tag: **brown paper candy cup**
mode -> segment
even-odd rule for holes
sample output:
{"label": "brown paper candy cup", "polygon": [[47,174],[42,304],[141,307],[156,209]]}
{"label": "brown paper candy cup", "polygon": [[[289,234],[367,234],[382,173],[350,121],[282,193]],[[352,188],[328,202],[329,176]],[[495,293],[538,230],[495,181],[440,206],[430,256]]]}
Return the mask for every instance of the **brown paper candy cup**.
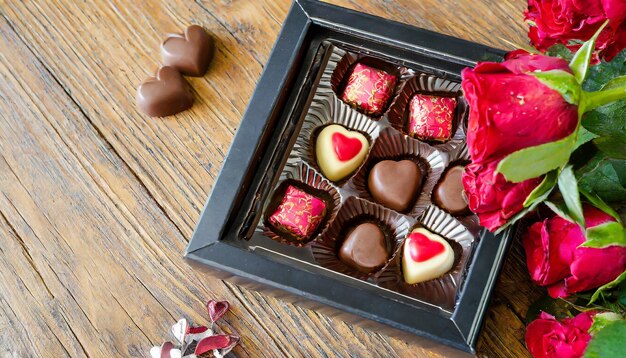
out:
{"label": "brown paper candy cup", "polygon": [[407,126],[408,120],[409,104],[412,98],[416,93],[444,97],[453,97],[457,98],[457,104],[454,115],[453,122],[453,135],[451,139],[443,143],[434,141],[424,141],[433,146],[437,149],[443,152],[449,152],[459,147],[465,141],[465,124],[468,108],[466,101],[462,95],[460,83],[452,81],[429,74],[422,73],[411,78],[405,84],[387,113],[387,118],[391,126],[408,135]]}
{"label": "brown paper candy cup", "polygon": [[392,128],[386,128],[381,132],[372,149],[369,156],[364,164],[356,174],[351,183],[352,187],[358,192],[359,197],[375,202],[368,189],[368,177],[371,170],[375,164],[383,160],[400,160],[407,159],[415,161],[419,166],[423,176],[420,193],[411,209],[404,214],[414,217],[418,216],[431,204],[430,199],[432,191],[435,185],[443,172],[445,165],[444,159],[440,152],[434,148],[422,142],[418,141],[399,132]]}
{"label": "brown paper candy cup", "polygon": [[[331,270],[364,280],[374,275],[392,259],[399,246],[408,233],[410,224],[407,218],[382,206],[354,197],[349,197],[339,211],[335,219],[321,236],[311,244],[312,251],[314,259],[322,266]],[[369,273],[364,273],[349,266],[339,259],[338,253],[344,240],[351,230],[358,225],[369,221],[379,226],[385,234],[389,256],[388,262],[378,269]]]}
{"label": "brown paper candy cup", "polygon": [[450,243],[454,251],[455,257],[453,268],[441,277],[432,280],[410,285],[405,282],[402,273],[402,244],[398,249],[393,261],[382,270],[377,281],[380,286],[440,307],[451,312],[455,305],[458,292],[466,275],[469,257],[475,241],[474,237],[459,221],[435,206],[429,206],[420,218],[417,223],[409,232],[415,228],[421,226],[442,237]]}
{"label": "brown paper candy cup", "polygon": [[[316,95],[313,100],[305,117],[301,130],[288,159],[288,163],[296,163],[302,160],[306,162],[316,170],[321,173],[321,171],[317,163],[315,152],[315,146],[318,134],[325,126],[333,124],[338,124],[352,131],[357,131],[365,135],[369,143],[371,149],[372,144],[379,134],[379,125],[364,115],[345,105],[335,97],[329,96]],[[336,183],[341,185],[349,180],[354,173]]]}
{"label": "brown paper candy cup", "polygon": [[[377,114],[372,114],[364,113],[374,120],[378,120],[388,111],[395,99],[402,89],[407,79],[413,76],[413,71],[407,68],[388,62],[381,58],[369,55],[358,54],[337,48],[333,48],[333,54],[342,54],[341,58],[336,62],[329,63],[327,67],[328,71],[332,70],[330,81],[331,88],[334,94],[338,99],[342,97],[343,92],[346,86],[348,78],[356,64],[358,63],[381,70],[382,70],[397,77],[397,81],[392,94],[383,110]],[[331,56],[331,61],[337,61],[337,56]],[[341,103],[349,107],[353,108],[348,104],[342,101]],[[324,74],[321,81],[325,80]],[[360,112],[360,109],[354,109]]]}
{"label": "brown paper candy cup", "polygon": [[[281,176],[281,180],[267,201],[264,211],[262,223],[263,228],[262,231],[264,235],[274,240],[291,245],[301,247],[306,245],[320,236],[336,216],[341,204],[341,197],[337,188],[320,174],[304,162],[300,162],[298,165],[286,167]],[[268,219],[276,210],[286,190],[290,184],[308,193],[324,200],[326,204],[327,211],[323,220],[312,234],[305,240],[299,240],[295,237],[286,233],[282,232],[274,227],[269,223]]]}

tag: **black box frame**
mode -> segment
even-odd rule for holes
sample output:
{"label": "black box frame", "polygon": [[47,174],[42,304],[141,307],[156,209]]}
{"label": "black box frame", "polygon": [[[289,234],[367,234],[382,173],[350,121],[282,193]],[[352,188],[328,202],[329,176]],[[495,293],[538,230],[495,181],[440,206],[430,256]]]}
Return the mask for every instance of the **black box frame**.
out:
{"label": "black box frame", "polygon": [[[211,268],[210,273],[259,289],[277,289],[290,294],[286,298],[316,308],[331,308],[334,315],[340,312],[348,313],[340,318],[362,324],[378,330],[382,328],[388,333],[410,339],[423,337],[466,352],[475,353],[475,344],[493,288],[512,237],[513,228],[498,236],[482,230],[470,268],[453,313],[445,312],[425,304],[414,304],[383,292],[373,292],[364,282],[339,280],[338,273],[282,255],[270,255],[248,249],[242,237],[249,237],[259,217],[263,202],[276,181],[301,123],[301,113],[310,99],[308,93],[317,81],[321,53],[315,49],[326,39],[357,48],[361,46],[376,52],[388,54],[414,68],[421,66],[459,79],[461,68],[474,65],[476,61],[502,57],[503,52],[485,46],[312,0],[296,0],[293,4],[240,125],[214,187],[203,211],[185,256],[188,262],[200,268]],[[444,349],[440,344],[421,340],[430,349]]]}

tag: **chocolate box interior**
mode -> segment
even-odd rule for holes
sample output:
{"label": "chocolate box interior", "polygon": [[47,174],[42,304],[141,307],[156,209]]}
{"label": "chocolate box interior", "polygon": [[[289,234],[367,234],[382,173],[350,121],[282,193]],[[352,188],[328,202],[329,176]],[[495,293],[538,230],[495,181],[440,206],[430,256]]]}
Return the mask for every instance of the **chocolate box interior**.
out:
{"label": "chocolate box interior", "polygon": [[[296,247],[270,239],[263,231],[263,215],[274,190],[285,180],[293,180],[304,167],[303,162],[314,168],[298,151],[298,138],[310,141],[308,130],[316,126],[307,116],[315,106],[331,106],[330,112],[338,112],[343,103],[335,97],[331,83],[332,66],[347,54],[373,58],[393,66],[409,69],[412,76],[431,76],[459,84],[461,69],[477,61],[500,56],[502,52],[476,44],[314,1],[302,0],[294,3],[249,105],[211,195],[208,200],[185,256],[190,263],[202,268],[213,268],[212,273],[260,288],[257,284],[291,293],[290,298],[314,307],[321,305],[349,313],[347,320],[368,324],[363,318],[382,324],[396,334],[409,332],[411,338],[424,337],[467,352],[472,352],[490,295],[512,235],[510,230],[496,237],[476,226],[476,221],[473,217],[433,219],[431,225],[442,225],[444,232],[451,223],[465,227],[472,240],[457,258],[454,287],[447,291],[445,299],[394,289],[370,279],[360,279],[324,267],[315,260],[310,246]],[[443,145],[435,150],[442,158],[439,176],[450,162],[464,158],[463,144]],[[374,124],[365,124],[375,137],[391,126],[384,113]],[[343,203],[350,196],[359,196],[348,181],[337,186]],[[406,217],[413,225],[425,210],[442,216],[439,209],[423,207],[420,212]],[[365,120],[352,113],[357,122]]]}

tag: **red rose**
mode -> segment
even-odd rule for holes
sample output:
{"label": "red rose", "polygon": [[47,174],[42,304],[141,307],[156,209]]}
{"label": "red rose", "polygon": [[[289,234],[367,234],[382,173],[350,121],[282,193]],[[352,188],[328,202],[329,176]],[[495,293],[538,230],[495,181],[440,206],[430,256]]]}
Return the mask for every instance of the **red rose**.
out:
{"label": "red rose", "polygon": [[470,106],[467,140],[470,155],[473,162],[485,162],[489,160],[498,160],[511,153],[521,149],[554,141],[565,137],[573,132],[577,125],[578,119],[577,106],[567,103],[561,94],[549,88],[528,73],[537,71],[560,70],[571,72],[565,60],[539,55],[532,55],[522,51],[517,51],[510,54],[503,63],[481,62],[473,69],[466,68],[462,72],[462,85],[465,96]]}
{"label": "red rose", "polygon": [[[554,298],[567,296],[571,294],[599,287],[613,280],[626,270],[626,247],[616,246],[610,246],[602,249],[594,248],[579,247],[585,240],[585,236],[580,226],[557,216],[535,223],[529,227],[523,238],[523,245],[526,253],[528,269],[532,280],[540,286],[548,286],[548,292]],[[584,215],[587,227],[592,227],[615,220],[613,217],[591,206],[584,206]]]}
{"label": "red rose", "polygon": [[566,318],[561,321],[559,321],[549,314],[542,312],[539,318],[529,324],[526,331],[525,339],[527,347],[534,358],[576,358],[582,356],[592,336],[588,332],[593,322],[593,315],[596,313],[588,312],[581,313],[573,318]]}
{"label": "red rose", "polygon": [[569,40],[589,40],[606,20],[610,20],[608,25],[601,33],[596,43],[599,56],[609,61],[623,49],[626,48],[626,0],[528,0],[528,9],[525,13],[526,20],[530,21],[535,25],[529,28],[529,37],[533,46],[542,51],[557,43],[564,44],[572,50],[577,50],[581,44],[571,45]]}
{"label": "red rose", "polygon": [[469,207],[472,211],[478,215],[481,225],[492,231],[494,231],[505,223],[511,217],[523,209],[523,203],[527,197],[537,185],[541,182],[541,178],[530,179],[519,183],[515,183],[507,182],[502,174],[494,174],[498,163],[496,160],[485,164],[481,163],[473,163],[466,166],[462,179],[466,195],[468,199]]}

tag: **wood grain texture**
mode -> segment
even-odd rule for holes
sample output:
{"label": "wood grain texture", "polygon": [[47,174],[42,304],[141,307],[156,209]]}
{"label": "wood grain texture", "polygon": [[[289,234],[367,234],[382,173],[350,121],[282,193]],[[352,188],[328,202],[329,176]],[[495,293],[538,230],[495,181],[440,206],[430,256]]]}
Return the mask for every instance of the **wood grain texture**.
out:
{"label": "wood grain texture", "polygon": [[[422,347],[364,329],[204,275],[189,268],[181,258],[236,129],[289,8],[290,1],[213,0],[201,1],[50,0],[30,1],[0,0],[0,357],[146,356],[149,348],[169,338],[169,327],[183,315],[199,323],[206,322],[202,303],[209,298],[228,299],[234,308],[221,325],[224,330],[242,335],[243,343],[233,352],[238,356],[340,356],[409,357],[436,356]],[[504,39],[525,44],[525,28],[522,22],[523,1],[420,0],[416,1],[336,0],[331,3],[501,48],[509,47]],[[218,45],[214,62],[205,78],[189,78],[198,101],[191,110],[166,119],[150,119],[135,110],[135,87],[159,65],[159,42],[165,33],[178,31],[191,23],[201,24],[216,36]],[[526,357],[523,338],[526,307],[542,292],[529,284],[520,245],[514,245],[501,277],[479,341],[479,355],[490,357]]]}

